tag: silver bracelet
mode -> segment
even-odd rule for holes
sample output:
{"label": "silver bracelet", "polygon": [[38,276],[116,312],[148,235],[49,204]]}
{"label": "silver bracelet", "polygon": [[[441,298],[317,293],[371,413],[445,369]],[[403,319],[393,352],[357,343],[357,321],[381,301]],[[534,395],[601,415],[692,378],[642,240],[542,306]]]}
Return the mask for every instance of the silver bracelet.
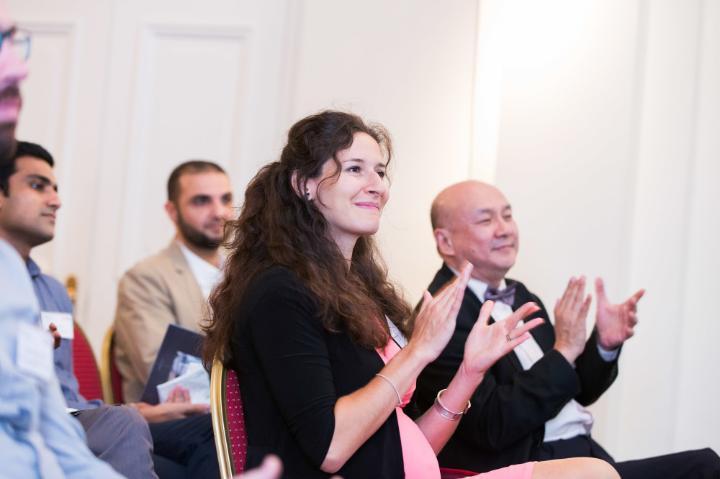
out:
{"label": "silver bracelet", "polygon": [[447,390],[443,389],[438,392],[434,402],[434,407],[438,414],[444,418],[451,421],[456,421],[460,419],[460,417],[467,413],[471,406],[470,400],[467,405],[463,411],[459,412],[455,412],[448,409],[442,404],[441,399],[441,394]]}
{"label": "silver bracelet", "polygon": [[383,379],[389,384],[390,384],[396,395],[398,401],[397,406],[400,406],[402,403],[401,397],[398,390],[391,380],[383,374],[378,373],[375,375]]}

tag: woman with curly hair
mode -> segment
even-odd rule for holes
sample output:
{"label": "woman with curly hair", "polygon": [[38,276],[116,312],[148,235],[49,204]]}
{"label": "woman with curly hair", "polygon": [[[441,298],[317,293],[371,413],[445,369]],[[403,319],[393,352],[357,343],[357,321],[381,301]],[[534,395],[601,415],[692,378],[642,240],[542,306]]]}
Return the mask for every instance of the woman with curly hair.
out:
{"label": "woman with curly hair", "polygon": [[[212,318],[208,326],[205,360],[218,359],[238,373],[245,412],[248,441],[248,467],[257,466],[266,454],[277,453],[284,463],[285,478],[324,478],[335,472],[345,478],[385,478],[436,479],[441,477],[436,456],[455,430],[486,370],[500,357],[529,337],[528,331],[543,320],[535,319],[516,327],[521,320],[538,309],[535,304],[526,304],[506,320],[487,325],[492,303],[486,302],[466,343],[464,361],[446,390],[440,391],[433,407],[424,412],[414,411],[415,422],[403,410],[415,407],[410,400],[417,375],[441,352],[450,339],[471,268],[469,263],[456,281],[432,298],[427,291],[416,316],[390,283],[373,241],[388,194],[387,167],[393,153],[387,131],[348,113],[327,111],[302,119],[291,128],[279,161],[264,166],[249,184],[239,219],[231,225],[233,235],[223,280],[211,297]],[[517,465],[478,476],[502,479],[585,477],[596,478],[617,477],[608,465],[590,458]]]}

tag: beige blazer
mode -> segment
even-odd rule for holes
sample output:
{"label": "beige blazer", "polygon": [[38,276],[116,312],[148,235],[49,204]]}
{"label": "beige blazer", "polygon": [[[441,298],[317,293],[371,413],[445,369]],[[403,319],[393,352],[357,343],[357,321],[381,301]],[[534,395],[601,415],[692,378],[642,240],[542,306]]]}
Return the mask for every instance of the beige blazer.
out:
{"label": "beige blazer", "polygon": [[206,302],[194,276],[178,244],[173,240],[167,248],[137,264],[124,274],[119,283],[116,313],[114,322],[115,334],[115,357],[119,371],[123,378],[123,393],[125,402],[137,402],[141,396],[168,325],[174,324],[200,333],[200,325],[207,310]]}

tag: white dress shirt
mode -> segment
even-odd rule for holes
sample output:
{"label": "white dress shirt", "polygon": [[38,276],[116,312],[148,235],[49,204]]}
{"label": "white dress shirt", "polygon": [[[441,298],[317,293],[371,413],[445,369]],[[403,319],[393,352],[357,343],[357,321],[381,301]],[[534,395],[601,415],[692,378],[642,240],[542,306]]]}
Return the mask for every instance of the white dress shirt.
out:
{"label": "white dress shirt", "polygon": [[222,269],[216,267],[199,256],[186,247],[182,242],[178,241],[179,246],[202,293],[203,297],[207,300],[210,294],[221,278],[222,274]]}

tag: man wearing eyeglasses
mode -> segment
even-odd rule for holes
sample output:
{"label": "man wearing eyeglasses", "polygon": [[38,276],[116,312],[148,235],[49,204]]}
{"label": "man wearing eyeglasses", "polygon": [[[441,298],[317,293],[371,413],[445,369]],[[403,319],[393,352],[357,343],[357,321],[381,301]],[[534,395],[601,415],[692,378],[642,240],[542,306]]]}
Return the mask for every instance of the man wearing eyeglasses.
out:
{"label": "man wearing eyeglasses", "polygon": [[[37,303],[25,265],[12,247],[0,238],[0,449],[3,459],[0,474],[4,477],[40,477],[44,478],[87,477],[121,478],[110,466],[94,457],[85,445],[82,427],[65,411],[63,397],[56,377],[53,371],[51,337],[35,326],[39,312]],[[7,160],[15,150],[15,128],[21,108],[19,85],[27,75],[26,63],[30,42],[29,36],[15,29],[2,3],[0,3],[0,169],[9,167]]]}

